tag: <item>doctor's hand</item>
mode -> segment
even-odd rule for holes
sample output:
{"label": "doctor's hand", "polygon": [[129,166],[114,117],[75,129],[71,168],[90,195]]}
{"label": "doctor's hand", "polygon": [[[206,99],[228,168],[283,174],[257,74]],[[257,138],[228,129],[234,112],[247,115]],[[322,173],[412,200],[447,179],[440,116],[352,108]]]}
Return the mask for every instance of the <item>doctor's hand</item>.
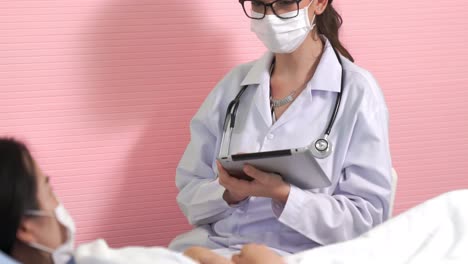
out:
{"label": "doctor's hand", "polygon": [[244,246],[241,250],[239,254],[233,255],[232,259],[233,263],[238,264],[266,264],[264,263],[273,264],[284,264],[286,263],[283,258],[264,245],[250,244]]}
{"label": "doctor's hand", "polygon": [[230,260],[219,255],[215,253],[209,249],[201,247],[189,247],[183,254],[187,256],[201,264],[234,264]]}
{"label": "doctor's hand", "polygon": [[250,196],[265,197],[271,198],[282,203],[286,203],[290,190],[290,185],[284,181],[279,175],[262,171],[257,169],[247,164],[244,168],[244,173],[254,179],[251,182],[238,179],[229,175],[227,171],[223,168],[219,162],[217,162],[219,174],[219,181],[222,186],[226,188],[223,198],[230,204],[235,204],[249,197]]}

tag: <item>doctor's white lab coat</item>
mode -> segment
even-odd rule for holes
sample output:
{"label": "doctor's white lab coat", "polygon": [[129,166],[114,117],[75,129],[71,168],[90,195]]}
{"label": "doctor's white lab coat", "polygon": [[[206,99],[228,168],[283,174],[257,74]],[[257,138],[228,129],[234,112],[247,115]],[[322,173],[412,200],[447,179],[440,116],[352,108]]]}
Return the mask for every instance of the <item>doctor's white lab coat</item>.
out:
{"label": "doctor's white lab coat", "polygon": [[333,154],[319,162],[333,184],[327,188],[304,190],[292,185],[287,202],[279,205],[268,198],[252,197],[234,206],[229,205],[221,198],[225,190],[217,180],[216,158],[219,152],[225,114],[229,103],[244,85],[249,86],[242,96],[230,145],[231,153],[254,152],[304,147],[322,137],[330,118],[341,83],[342,69],[330,44],[327,40],[323,53],[313,78],[279,119],[273,125],[269,100],[269,70],[274,54],[267,53],[257,61],[241,65],[232,70],[210,93],[191,122],[191,140],[177,168],[176,183],[179,190],[177,202],[191,224],[195,226],[194,230],[179,236],[171,244],[169,248],[180,251],[194,244],[215,249],[227,249],[238,250],[242,244],[253,242],[265,244],[283,254],[293,253],[354,238],[383,222],[388,214],[391,191],[391,161],[388,134],[388,113],[382,92],[372,75],[343,57],[344,81],[341,105],[329,139],[333,146]]}

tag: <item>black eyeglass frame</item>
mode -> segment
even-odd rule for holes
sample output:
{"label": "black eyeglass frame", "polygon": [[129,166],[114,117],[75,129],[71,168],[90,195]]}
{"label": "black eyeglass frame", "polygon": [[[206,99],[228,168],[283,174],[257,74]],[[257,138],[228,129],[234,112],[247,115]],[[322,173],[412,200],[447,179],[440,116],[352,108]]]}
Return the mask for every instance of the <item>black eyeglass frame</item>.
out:
{"label": "black eyeglass frame", "polygon": [[[281,15],[277,14],[273,5],[281,1],[289,1],[287,0],[276,0],[268,4],[258,0],[238,0],[241,5],[246,16],[251,19],[261,20],[261,19],[265,18],[267,9],[268,6],[276,16],[281,19],[290,19],[298,16],[299,14],[299,3],[303,0],[290,0],[291,4],[295,2],[296,6],[297,12],[295,16],[289,17],[282,17]],[[246,10],[244,3],[246,2],[255,2],[259,4],[263,5],[263,16],[261,17],[251,17],[249,13],[250,10]]]}

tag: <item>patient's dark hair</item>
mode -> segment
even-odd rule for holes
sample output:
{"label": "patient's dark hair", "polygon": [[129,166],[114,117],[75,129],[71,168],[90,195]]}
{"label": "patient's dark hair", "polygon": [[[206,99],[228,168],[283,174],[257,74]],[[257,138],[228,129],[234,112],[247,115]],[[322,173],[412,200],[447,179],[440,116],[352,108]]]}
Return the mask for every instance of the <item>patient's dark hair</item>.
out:
{"label": "patient's dark hair", "polygon": [[16,234],[22,219],[25,210],[32,209],[38,209],[37,192],[37,187],[36,178],[34,174],[34,164],[31,156],[26,146],[22,143],[13,139],[9,138],[0,137],[0,250],[7,254],[11,255],[16,239]]}

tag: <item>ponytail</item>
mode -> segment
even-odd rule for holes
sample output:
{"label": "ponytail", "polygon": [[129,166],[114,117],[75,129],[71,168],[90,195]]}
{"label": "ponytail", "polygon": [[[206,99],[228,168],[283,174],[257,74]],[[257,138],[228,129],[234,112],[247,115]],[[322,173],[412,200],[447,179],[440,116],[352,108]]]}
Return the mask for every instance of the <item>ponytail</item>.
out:
{"label": "ponytail", "polygon": [[322,14],[316,17],[316,23],[318,34],[323,34],[330,42],[333,47],[342,55],[347,58],[354,63],[354,59],[348,51],[342,44],[339,39],[339,29],[343,22],[342,18],[333,7],[332,4],[333,0],[329,0],[328,5],[325,10]]}

